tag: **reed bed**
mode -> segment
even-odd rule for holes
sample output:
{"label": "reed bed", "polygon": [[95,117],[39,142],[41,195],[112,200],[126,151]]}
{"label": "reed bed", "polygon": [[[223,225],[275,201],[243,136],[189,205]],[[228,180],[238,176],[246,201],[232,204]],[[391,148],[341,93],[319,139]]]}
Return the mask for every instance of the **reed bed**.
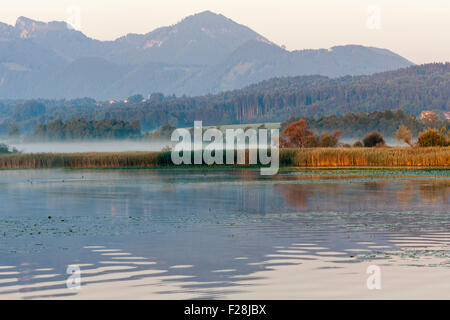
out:
{"label": "reed bed", "polygon": [[16,154],[0,155],[0,169],[14,169],[31,168],[35,169],[44,168],[106,168],[149,167],[171,165],[170,153],[166,152],[131,152],[103,153],[88,152],[90,153],[47,153],[25,154]]}
{"label": "reed bed", "polygon": [[[311,167],[441,167],[450,168],[450,147],[411,148],[407,147],[389,148],[322,148],[280,149],[280,166]],[[0,155],[0,169],[23,169],[28,168],[32,169],[47,168],[113,168],[168,167],[173,166],[170,152],[131,152],[99,153],[92,152],[88,153],[47,153],[25,154],[8,154]]]}
{"label": "reed bed", "polygon": [[389,148],[307,148],[294,150],[290,149],[282,151],[288,159],[283,159],[283,163],[301,167],[450,167],[450,148],[446,147],[415,148],[405,147]]}

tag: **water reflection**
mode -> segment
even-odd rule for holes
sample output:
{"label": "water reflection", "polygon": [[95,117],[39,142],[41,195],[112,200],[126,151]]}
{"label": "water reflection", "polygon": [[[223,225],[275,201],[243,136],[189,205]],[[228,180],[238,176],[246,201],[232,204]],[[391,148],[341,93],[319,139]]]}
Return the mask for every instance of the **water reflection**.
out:
{"label": "water reflection", "polygon": [[275,186],[275,190],[281,193],[286,203],[298,210],[305,211],[344,211],[349,212],[365,210],[376,211],[384,210],[386,211],[411,210],[415,211],[422,210],[426,210],[447,212],[449,207],[448,195],[450,192],[450,179],[414,180],[391,180],[364,182],[359,182],[300,184],[280,184]]}
{"label": "water reflection", "polygon": [[[303,285],[312,286],[324,295],[332,291],[325,279],[336,281],[354,281],[348,275],[366,276],[364,262],[382,259],[380,263],[396,267],[400,265],[392,258],[415,259],[430,253],[440,259],[433,264],[441,266],[449,259],[449,199],[450,181],[446,172],[440,175],[417,171],[412,175],[392,173],[374,174],[347,172],[338,175],[332,172],[287,172],[269,179],[258,175],[258,171],[173,171],[168,170],[30,171],[6,171],[0,173],[0,200],[4,204],[0,210],[0,297],[33,298],[57,297],[64,298],[207,298],[254,297],[259,292],[267,298],[294,296],[303,292]],[[82,272],[82,291],[66,289],[66,269],[69,264],[80,265]],[[340,294],[359,294],[359,290],[349,285]],[[428,266],[431,262],[414,260],[417,265]]]}
{"label": "water reflection", "polygon": [[440,201],[443,205],[447,205],[447,209],[449,208],[447,199],[450,189],[450,181],[446,180],[442,181],[428,181],[420,185],[419,189],[421,198],[423,202],[426,202],[436,204]]}
{"label": "water reflection", "polygon": [[[64,267],[57,264],[52,268],[42,266],[40,261],[22,263],[18,266],[0,266],[0,296],[8,298],[40,299],[45,298],[113,298],[166,298],[200,299],[245,297],[257,295],[273,298],[277,292],[273,290],[278,281],[289,282],[282,286],[283,292],[282,298],[293,298],[300,294],[311,297],[311,287],[322,290],[323,297],[329,297],[330,292],[336,289],[329,280],[344,280],[365,275],[366,267],[364,260],[394,268],[399,266],[390,256],[403,254],[398,248],[409,245],[421,248],[427,247],[426,252],[440,257],[432,263],[441,263],[449,258],[450,251],[440,249],[449,245],[450,233],[437,233],[408,238],[400,234],[390,243],[380,235],[367,242],[367,237],[353,236],[349,239],[342,236],[335,237],[337,244],[324,239],[324,234],[307,235],[303,238],[291,243],[278,243],[278,246],[256,251],[250,250],[243,256],[227,255],[226,260],[218,254],[182,247],[190,253],[176,257],[178,250],[169,255],[159,250],[150,250],[141,244],[132,250],[126,250],[116,246],[110,247],[97,245],[83,246],[83,257],[72,260],[62,256],[62,261],[78,263],[82,271],[81,291],[66,289],[67,276],[64,272]],[[342,293],[356,293],[365,287],[363,280],[357,288],[347,284],[338,290]],[[413,263],[426,269],[432,261],[418,261],[416,257],[408,259],[402,258],[401,263]],[[293,270],[297,276],[307,273],[310,278],[298,282],[290,275],[284,274],[288,270]],[[269,288],[261,289],[266,282],[273,283]],[[421,251],[409,249],[408,255]],[[443,272],[434,266],[433,272]],[[407,272],[403,265],[401,269],[403,273]],[[304,285],[310,286],[309,290],[305,290]]]}

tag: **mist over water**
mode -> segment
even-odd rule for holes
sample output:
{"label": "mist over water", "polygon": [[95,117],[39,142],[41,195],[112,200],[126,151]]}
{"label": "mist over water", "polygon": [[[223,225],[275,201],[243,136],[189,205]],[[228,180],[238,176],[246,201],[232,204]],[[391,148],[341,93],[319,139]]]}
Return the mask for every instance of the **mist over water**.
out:
{"label": "mist over water", "polygon": [[[17,149],[18,150],[23,153],[68,153],[91,152],[116,152],[139,151],[161,151],[165,148],[174,146],[177,142],[165,141],[133,141],[129,140],[125,141],[121,140],[107,140],[103,141],[69,141],[47,142],[37,142],[29,143],[13,141],[5,141],[6,144]],[[250,144],[246,143],[246,148],[253,149],[257,149],[260,147],[265,147],[270,149],[270,145],[260,144]],[[209,142],[203,142],[200,149],[202,149],[211,143]],[[192,145],[192,150],[199,150],[199,147]],[[225,146],[223,149],[226,150]]]}
{"label": "mist over water", "polygon": [[61,142],[50,142],[28,143],[10,143],[9,145],[16,148],[23,153],[66,153],[89,152],[114,152],[137,151],[160,151],[169,144],[169,142],[143,141],[105,141],[75,142],[63,141]]}
{"label": "mist over water", "polygon": [[[403,142],[398,140],[394,138],[388,138],[384,137],[384,139],[387,145],[393,147],[400,147],[409,146]],[[345,138],[340,139],[339,142],[352,145],[354,143],[357,141],[362,141],[362,137],[358,137],[350,138],[345,137]]]}
{"label": "mist over water", "polygon": [[[147,141],[115,140],[104,141],[69,141],[47,142],[37,142],[33,143],[17,142],[11,142],[5,141],[9,146],[14,147],[23,153],[67,153],[90,152],[115,152],[138,151],[160,151],[166,147],[174,145],[174,142],[166,141]],[[394,147],[407,145],[395,139],[386,139],[387,145]],[[352,145],[355,141],[362,140],[357,138],[344,138],[340,140],[340,142]],[[246,144],[249,149],[256,148],[259,146]],[[202,147],[204,147],[210,143],[204,142]]]}

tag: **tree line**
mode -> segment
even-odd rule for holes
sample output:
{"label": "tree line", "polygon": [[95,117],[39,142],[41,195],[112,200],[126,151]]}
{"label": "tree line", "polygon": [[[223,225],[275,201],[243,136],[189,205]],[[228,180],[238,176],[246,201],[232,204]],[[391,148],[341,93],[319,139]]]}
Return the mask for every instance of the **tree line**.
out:
{"label": "tree line", "polygon": [[403,110],[392,111],[393,110],[375,111],[368,114],[363,112],[356,113],[350,112],[342,116],[333,115],[314,117],[292,117],[281,124],[283,128],[293,122],[303,119],[307,122],[309,128],[320,133],[332,130],[344,130],[342,137],[352,138],[355,137],[361,137],[372,131],[377,131],[386,137],[395,137],[396,132],[400,126],[405,126],[412,134],[415,138],[425,127],[440,128],[446,126],[450,127],[450,122],[439,118],[439,117],[433,121],[426,123],[414,115],[410,114],[406,114]]}
{"label": "tree line", "polygon": [[[330,133],[326,132],[318,135],[308,127],[308,122],[304,119],[294,121],[290,122],[284,126],[280,136],[280,148],[306,148],[329,147],[387,147],[383,134],[377,131],[373,131],[368,133],[360,140],[355,141],[352,145],[340,142],[339,140],[344,130],[336,130]],[[411,147],[445,147],[450,146],[450,131],[444,125],[440,130],[430,127],[426,128],[418,134],[417,142],[413,142],[413,136],[410,130],[405,125],[400,125],[396,131],[395,135],[396,139],[405,143]]]}
{"label": "tree line", "polygon": [[45,124],[41,124],[37,125],[33,133],[27,136],[27,140],[40,140],[47,141],[70,140],[85,140],[108,139],[133,139],[140,138],[141,134],[141,127],[139,121],[128,122],[126,121],[112,119],[94,120],[87,120],[83,118],[77,118],[72,120],[64,121],[58,119]]}

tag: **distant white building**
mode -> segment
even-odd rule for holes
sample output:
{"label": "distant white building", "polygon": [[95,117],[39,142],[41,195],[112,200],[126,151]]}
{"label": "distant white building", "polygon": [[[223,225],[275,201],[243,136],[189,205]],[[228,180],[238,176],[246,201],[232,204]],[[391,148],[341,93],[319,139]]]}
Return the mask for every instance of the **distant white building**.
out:
{"label": "distant white building", "polygon": [[435,115],[435,112],[431,111],[422,111],[420,115],[420,119],[422,120]]}
{"label": "distant white building", "polygon": [[450,112],[443,112],[444,117],[448,120],[450,120]]}

